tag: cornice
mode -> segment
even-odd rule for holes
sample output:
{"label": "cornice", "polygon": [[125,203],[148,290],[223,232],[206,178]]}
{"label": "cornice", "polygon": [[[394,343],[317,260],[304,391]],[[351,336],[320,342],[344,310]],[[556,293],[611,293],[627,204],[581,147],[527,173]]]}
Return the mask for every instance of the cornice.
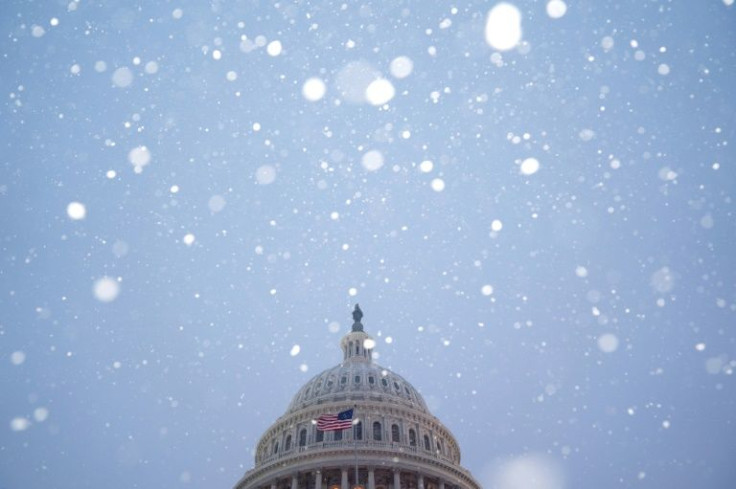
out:
{"label": "cornice", "polygon": [[479,485],[468,471],[461,466],[445,460],[441,457],[424,454],[419,450],[414,452],[392,447],[381,448],[374,446],[361,446],[353,447],[342,445],[337,447],[329,447],[318,450],[306,449],[285,455],[248,471],[238,483],[235,489],[244,489],[269,482],[286,474],[322,469],[350,467],[360,460],[360,465],[378,467],[423,473],[449,480],[453,480],[471,488],[480,489]]}

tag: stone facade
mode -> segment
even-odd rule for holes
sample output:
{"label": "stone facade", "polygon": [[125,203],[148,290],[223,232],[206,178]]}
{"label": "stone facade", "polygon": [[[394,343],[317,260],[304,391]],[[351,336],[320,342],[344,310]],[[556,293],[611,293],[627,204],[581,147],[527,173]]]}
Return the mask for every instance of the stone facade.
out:
{"label": "stone facade", "polygon": [[[428,409],[420,393],[402,377],[374,363],[372,359],[372,349],[375,343],[364,331],[360,320],[363,315],[354,313],[355,322],[350,333],[341,339],[344,362],[315,376],[297,392],[287,410],[262,436],[256,448],[255,465],[236,485],[234,489],[349,489],[359,486],[368,489],[480,489],[479,485],[468,471],[460,465],[460,450],[453,435]],[[350,408],[354,409],[352,428],[340,431],[317,431],[316,419],[323,414],[335,414]]]}

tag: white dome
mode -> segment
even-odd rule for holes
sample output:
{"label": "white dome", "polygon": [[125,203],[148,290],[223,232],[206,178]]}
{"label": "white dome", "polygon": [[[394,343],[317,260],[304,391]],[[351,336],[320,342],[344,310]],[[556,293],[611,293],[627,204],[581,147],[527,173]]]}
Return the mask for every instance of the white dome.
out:
{"label": "white dome", "polygon": [[[481,489],[470,473],[460,465],[460,450],[452,433],[430,412],[420,393],[401,376],[372,362],[372,349],[375,342],[363,330],[362,313],[356,304],[352,330],[342,338],[343,362],[315,376],[299,389],[284,414],[265,431],[256,446],[255,465],[236,485],[236,489],[297,489],[301,487],[312,489],[348,489],[357,485],[371,489]],[[323,416],[349,413],[351,422],[346,429],[322,431],[316,421]]]}
{"label": "white dome", "polygon": [[295,395],[287,410],[287,414],[308,407],[325,403],[344,401],[348,404],[354,401],[369,401],[382,402],[414,408],[424,413],[429,413],[426,403],[419,392],[408,382],[404,378],[376,364],[348,360],[339,365],[325,370],[308,381]]}

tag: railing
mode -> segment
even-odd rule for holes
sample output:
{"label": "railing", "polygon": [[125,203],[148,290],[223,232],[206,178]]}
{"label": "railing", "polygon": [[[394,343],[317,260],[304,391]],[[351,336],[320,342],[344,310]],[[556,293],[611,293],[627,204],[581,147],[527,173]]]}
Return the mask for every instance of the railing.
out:
{"label": "railing", "polygon": [[401,452],[415,454],[439,460],[453,464],[458,463],[450,457],[440,453],[422,449],[418,446],[414,446],[393,442],[370,440],[359,440],[356,442],[352,440],[341,440],[337,441],[331,441],[317,442],[304,446],[300,446],[292,447],[288,450],[280,452],[276,454],[271,454],[259,460],[258,466],[268,464],[283,459],[289,458],[301,453],[306,452],[328,451],[337,449],[344,450],[376,450],[385,451],[393,453]]}

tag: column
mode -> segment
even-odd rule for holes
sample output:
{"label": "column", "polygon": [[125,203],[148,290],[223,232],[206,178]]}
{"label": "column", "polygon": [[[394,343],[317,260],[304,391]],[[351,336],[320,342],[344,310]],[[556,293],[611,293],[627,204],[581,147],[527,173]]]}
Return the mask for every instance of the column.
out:
{"label": "column", "polygon": [[369,468],[368,471],[368,488],[366,489],[375,489],[375,477],[374,468]]}
{"label": "column", "polygon": [[[417,485],[418,489],[424,489],[424,479],[422,474],[419,474],[417,480]],[[293,488],[291,489],[295,489],[297,488]]]}
{"label": "column", "polygon": [[393,473],[393,478],[394,484],[393,482],[394,488],[392,489],[399,489],[401,488],[400,481],[400,471],[395,469]]}
{"label": "column", "polygon": [[276,482],[273,482],[270,487],[272,488],[270,489],[276,489],[277,487],[277,486]]}
{"label": "column", "polygon": [[445,489],[445,484],[443,480],[440,480],[439,483],[438,489]]}
{"label": "column", "polygon": [[[322,489],[322,474],[320,470],[317,470],[315,474],[315,489]],[[442,486],[440,489],[444,489]]]}
{"label": "column", "polygon": [[298,478],[297,474],[296,474],[292,476],[291,487],[291,489],[298,489]]}
{"label": "column", "polygon": [[347,469],[343,468],[342,470],[341,485],[341,489],[349,489],[348,478],[348,474]]}

